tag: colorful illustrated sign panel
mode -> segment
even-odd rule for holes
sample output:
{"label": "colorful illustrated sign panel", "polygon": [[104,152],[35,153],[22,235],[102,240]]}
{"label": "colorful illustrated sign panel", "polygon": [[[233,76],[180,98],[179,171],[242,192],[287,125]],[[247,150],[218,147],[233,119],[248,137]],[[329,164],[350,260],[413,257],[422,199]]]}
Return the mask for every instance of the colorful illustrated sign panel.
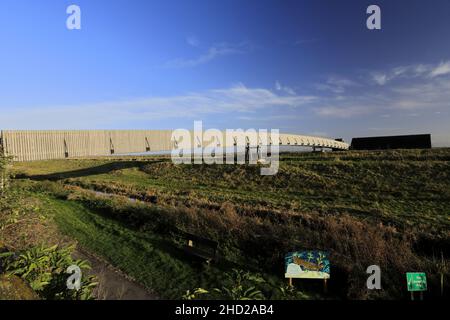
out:
{"label": "colorful illustrated sign panel", "polygon": [[330,279],[330,265],[328,255],[328,253],[323,251],[299,251],[297,252],[292,252],[288,253],[285,257],[285,278],[299,278],[322,279]]}
{"label": "colorful illustrated sign panel", "polygon": [[426,291],[427,289],[426,273],[407,273],[407,283],[408,291]]}

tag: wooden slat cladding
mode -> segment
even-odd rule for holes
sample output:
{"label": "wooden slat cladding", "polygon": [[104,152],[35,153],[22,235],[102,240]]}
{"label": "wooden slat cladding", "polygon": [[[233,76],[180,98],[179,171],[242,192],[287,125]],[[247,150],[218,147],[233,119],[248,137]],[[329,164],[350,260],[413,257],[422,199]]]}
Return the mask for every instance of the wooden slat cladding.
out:
{"label": "wooden slat cladding", "polygon": [[[28,161],[57,159],[115,155],[135,153],[166,151],[172,150],[174,143],[171,130],[83,130],[79,131],[65,130],[30,131],[24,130],[5,130],[1,132],[2,144],[5,154],[13,157],[14,161]],[[280,134],[278,138],[272,137],[268,140],[275,144],[297,146],[325,147],[343,150],[348,149],[348,144],[330,139],[318,137],[284,134]],[[225,141],[227,135],[223,133],[223,147],[232,147],[235,141],[251,141],[251,144],[261,143],[262,139],[245,132],[233,134],[233,139]],[[196,146],[198,142],[191,135],[191,143]],[[209,141],[203,141],[204,145],[209,145]],[[237,136],[241,136],[239,140]]]}
{"label": "wooden slat cladding", "polygon": [[119,154],[136,153],[149,151],[163,151],[170,150],[170,140],[172,131],[168,130],[99,130],[73,131],[50,131],[4,130],[2,133],[2,144],[6,155],[13,156],[14,161],[28,161],[58,159],[92,156],[105,156],[113,154]]}

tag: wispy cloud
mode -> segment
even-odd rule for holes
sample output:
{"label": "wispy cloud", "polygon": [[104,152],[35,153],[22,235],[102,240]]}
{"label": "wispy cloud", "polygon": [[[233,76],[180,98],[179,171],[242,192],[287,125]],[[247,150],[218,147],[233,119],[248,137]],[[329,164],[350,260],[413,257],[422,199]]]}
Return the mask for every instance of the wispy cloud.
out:
{"label": "wispy cloud", "polygon": [[370,107],[366,106],[354,105],[356,106],[348,105],[343,106],[328,106],[320,107],[315,109],[316,113],[320,116],[328,117],[341,118],[348,118],[367,114],[371,111]]}
{"label": "wispy cloud", "polygon": [[296,93],[294,89],[290,87],[286,86],[284,86],[277,80],[275,83],[275,88],[277,91],[284,92],[290,95],[296,95]]}
{"label": "wispy cloud", "polygon": [[389,79],[388,80],[388,75],[380,73],[373,73],[372,76],[373,80],[378,84],[381,85],[385,85]]}
{"label": "wispy cloud", "polygon": [[357,87],[358,83],[354,81],[344,77],[338,76],[329,76],[324,83],[320,83],[316,85],[316,88],[323,91],[330,91],[334,93],[339,94],[345,92],[347,88],[352,87]]}
{"label": "wispy cloud", "polygon": [[[346,118],[364,115],[378,114],[383,117],[394,112],[401,112],[405,115],[416,117],[422,115],[417,111],[424,110],[437,111],[450,108],[450,62],[443,62],[435,65],[417,64],[392,68],[386,71],[378,71],[368,72],[368,81],[358,81],[359,90],[347,93],[345,89],[350,86],[355,84],[356,80],[350,80],[345,82],[329,79],[322,87],[335,94],[330,96],[322,96],[317,100],[319,107],[313,108],[319,116]],[[384,85],[389,82],[389,86]]]}
{"label": "wispy cloud", "polygon": [[[251,114],[260,110],[287,108],[297,108],[307,105],[316,99],[314,96],[282,95],[270,90],[261,88],[249,88],[242,84],[238,84],[228,88],[216,89],[200,92],[195,92],[183,95],[162,97],[150,97],[121,101],[115,101],[69,106],[59,106],[29,109],[17,109],[10,110],[2,109],[6,114],[0,118],[0,127],[11,128],[11,124],[18,124],[22,128],[67,128],[76,129],[106,127],[110,128],[116,127],[125,122],[139,122],[152,121],[175,118],[183,119],[200,118],[206,115],[234,114]],[[41,119],[39,123],[34,120]],[[69,124],[66,120],[71,119]]]}
{"label": "wispy cloud", "polygon": [[446,61],[448,62],[443,62],[434,68],[432,70],[430,74],[431,77],[435,77],[443,75],[450,74],[450,61]]}
{"label": "wispy cloud", "polygon": [[294,46],[300,46],[316,42],[318,40],[316,39],[299,39],[295,41],[294,42]]}
{"label": "wispy cloud", "polygon": [[241,54],[247,52],[250,46],[246,43],[233,44],[227,43],[220,43],[212,46],[204,53],[197,57],[191,58],[179,58],[168,61],[164,66],[170,68],[178,68],[193,67],[210,62],[211,61],[220,57],[236,54]]}
{"label": "wispy cloud", "polygon": [[[305,86],[302,90],[306,94],[299,94],[296,90],[276,80],[273,89],[258,87],[249,87],[240,83],[229,87],[193,92],[170,96],[154,96],[118,101],[32,108],[9,108],[1,106],[0,127],[14,129],[82,129],[123,127],[122,124],[130,124],[135,128],[140,126],[145,127],[159,123],[165,119],[185,121],[200,119],[224,119],[223,122],[242,121],[254,125],[262,122],[266,126],[276,125],[285,128],[296,120],[307,121],[318,126],[318,130],[330,130],[323,127],[323,123],[328,123],[326,118],[332,119],[333,123],[345,123],[347,118],[362,125],[370,122],[370,128],[396,127],[395,119],[405,119],[405,128],[394,132],[399,133],[417,130],[408,123],[419,123],[424,116],[429,120],[448,117],[450,106],[450,72],[446,71],[446,62],[430,65],[412,65],[383,70],[370,71],[342,76],[335,75],[327,78],[308,93]],[[389,85],[380,85],[373,81],[372,75],[376,72],[387,75]],[[450,141],[445,135],[448,130],[440,129],[441,140]]]}
{"label": "wispy cloud", "polygon": [[186,37],[186,40],[187,44],[193,47],[198,47],[200,45],[200,41],[198,39],[195,35],[190,35]]}
{"label": "wispy cloud", "polygon": [[433,78],[445,75],[450,74],[450,61],[445,61],[447,62],[442,62],[436,65],[430,64],[416,64],[405,66],[399,66],[383,72],[377,71],[371,73],[371,77],[374,82],[382,86],[394,80],[408,79],[423,78]]}

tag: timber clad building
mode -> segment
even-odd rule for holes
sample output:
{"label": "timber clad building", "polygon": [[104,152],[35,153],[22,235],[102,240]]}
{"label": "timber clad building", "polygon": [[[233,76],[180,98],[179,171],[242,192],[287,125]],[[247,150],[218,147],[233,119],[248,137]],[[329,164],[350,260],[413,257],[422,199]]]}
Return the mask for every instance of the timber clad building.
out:
{"label": "timber clad building", "polygon": [[[27,161],[102,156],[150,152],[169,151],[178,148],[179,141],[175,141],[172,136],[173,130],[78,130],[53,131],[2,130],[0,134],[0,147],[5,155],[12,157],[14,161]],[[320,137],[286,134],[281,134],[274,136],[270,135],[264,139],[264,134],[255,132],[246,132],[242,131],[233,133],[229,139],[223,132],[216,133],[214,140],[217,147],[228,147],[249,145],[253,146],[260,145],[269,138],[268,145],[305,146],[343,150],[347,150],[349,145],[341,141]],[[202,136],[203,141],[195,140],[192,134],[190,146],[195,147],[210,145],[213,141]]]}

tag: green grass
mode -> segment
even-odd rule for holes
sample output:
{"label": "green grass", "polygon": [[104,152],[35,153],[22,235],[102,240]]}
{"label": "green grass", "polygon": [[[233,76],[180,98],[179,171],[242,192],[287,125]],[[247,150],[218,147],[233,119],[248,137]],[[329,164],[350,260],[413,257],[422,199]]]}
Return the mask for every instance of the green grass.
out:
{"label": "green grass", "polygon": [[[193,202],[197,205],[202,202],[219,206],[224,202],[229,201],[244,206],[258,208],[300,212],[317,212],[323,214],[334,214],[345,213],[393,225],[401,229],[408,227],[435,235],[446,236],[450,226],[450,150],[445,149],[429,151],[402,151],[361,153],[351,152],[328,155],[306,154],[283,156],[279,173],[274,176],[260,176],[258,167],[251,167],[227,165],[223,166],[173,165],[168,160],[164,162],[130,162],[124,169],[119,162],[84,160],[37,162],[16,164],[16,170],[29,175],[50,175],[84,169],[79,175],[62,174],[60,178],[68,178],[68,183],[80,185],[84,187],[138,197],[146,193],[154,193],[164,203],[185,205]],[[96,172],[98,166],[107,166],[106,170],[100,174]]]}
{"label": "green grass", "polygon": [[334,279],[348,285],[340,294],[357,297],[367,297],[368,293],[355,288],[363,287],[365,267],[376,262],[385,267],[386,294],[390,297],[402,296],[403,272],[409,268],[422,268],[430,273],[430,286],[434,285],[436,268],[432,258],[441,251],[448,252],[450,245],[450,149],[408,150],[373,152],[341,152],[326,154],[287,154],[282,156],[279,173],[274,176],[261,176],[257,166],[212,165],[174,165],[167,159],[120,161],[110,159],[88,160],[63,160],[13,164],[18,177],[37,180],[36,185],[44,186],[38,194],[58,194],[59,187],[49,193],[50,185],[45,186],[45,180],[57,181],[57,185],[71,186],[70,194],[80,194],[84,188],[147,201],[146,207],[125,205],[118,200],[110,204],[100,203],[91,197],[69,201],[46,196],[49,208],[55,208],[58,223],[64,232],[79,240],[82,245],[101,255],[148,287],[163,292],[164,297],[176,298],[185,290],[203,286],[209,287],[221,285],[223,271],[230,269],[227,265],[211,267],[207,272],[198,272],[198,267],[174,248],[173,243],[165,234],[155,230],[155,223],[172,225],[222,242],[222,253],[228,262],[245,266],[245,260],[257,266],[256,270],[271,276],[274,287],[282,281],[282,256],[286,251],[301,248],[322,248],[331,251],[335,273]]}
{"label": "green grass", "polygon": [[[120,222],[93,211],[75,201],[68,201],[59,199],[43,194],[28,193],[27,196],[39,199],[47,214],[53,217],[61,232],[75,239],[83,247],[101,256],[143,285],[155,292],[162,298],[173,299],[179,299],[188,290],[199,287],[208,288],[220,287],[225,280],[225,273],[234,266],[228,263],[215,264],[208,266],[197,261],[193,262],[192,258],[179,249],[169,237],[159,234],[134,230]],[[280,280],[265,274],[265,278],[268,282],[264,290],[269,296],[278,294],[276,287],[284,285]]]}

